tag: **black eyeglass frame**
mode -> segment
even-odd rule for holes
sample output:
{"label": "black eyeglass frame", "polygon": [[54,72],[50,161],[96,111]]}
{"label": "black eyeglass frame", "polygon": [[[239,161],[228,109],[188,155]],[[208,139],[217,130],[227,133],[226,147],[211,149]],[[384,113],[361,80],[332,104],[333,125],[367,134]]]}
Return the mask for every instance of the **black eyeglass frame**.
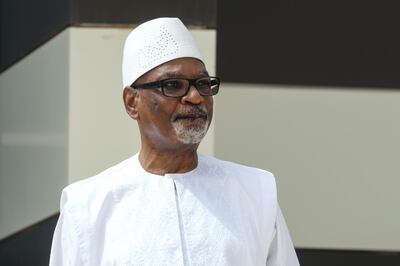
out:
{"label": "black eyeglass frame", "polygon": [[[136,89],[152,89],[161,88],[161,91],[164,96],[169,97],[177,98],[181,97],[186,96],[192,85],[196,88],[200,95],[205,96],[213,96],[217,94],[219,90],[220,83],[220,79],[218,77],[212,76],[208,76],[210,77],[202,77],[194,79],[178,78],[169,78],[151,82],[147,83],[139,84],[132,83],[129,87]],[[165,81],[172,80],[186,80],[190,83],[183,95],[176,96],[166,95],[164,91],[163,84]],[[217,81],[216,88],[217,89],[211,90],[214,94],[205,94],[200,91],[197,87],[197,83],[195,83],[199,80],[203,79],[206,78],[214,79],[214,81]]]}

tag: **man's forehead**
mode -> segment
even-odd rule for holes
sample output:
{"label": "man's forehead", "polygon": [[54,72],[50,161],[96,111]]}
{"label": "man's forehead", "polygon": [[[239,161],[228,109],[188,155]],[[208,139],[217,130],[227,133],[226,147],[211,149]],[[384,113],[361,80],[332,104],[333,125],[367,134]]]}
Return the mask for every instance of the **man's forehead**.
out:
{"label": "man's forehead", "polygon": [[[144,75],[142,77],[145,79],[155,79],[159,80],[169,78],[195,77],[209,76],[205,66],[202,61],[192,58],[180,58],[164,63],[159,66],[154,68]],[[141,77],[137,80],[143,80]]]}
{"label": "man's forehead", "polygon": [[[160,79],[173,78],[183,78],[187,76],[187,74],[181,71],[166,71],[159,76]],[[196,73],[195,74],[194,72],[195,76],[201,77],[205,76],[209,76],[207,71],[205,69],[204,71],[200,71]]]}

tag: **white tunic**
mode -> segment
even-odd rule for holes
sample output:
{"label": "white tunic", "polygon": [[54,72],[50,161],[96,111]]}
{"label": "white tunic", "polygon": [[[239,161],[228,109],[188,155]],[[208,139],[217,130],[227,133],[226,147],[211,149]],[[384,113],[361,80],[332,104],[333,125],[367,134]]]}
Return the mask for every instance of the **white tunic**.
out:
{"label": "white tunic", "polygon": [[283,266],[294,266],[299,265],[285,222],[277,202],[275,179],[272,174],[266,171],[216,159],[212,157],[199,155],[198,167],[189,172],[181,174],[167,174],[163,176],[148,173],[141,167],[137,154],[131,158],[95,176],[70,185],[64,189],[61,198],[61,212],[54,234],[49,265],[59,266],[66,265],[86,265],[90,266],[111,265],[174,265],[209,265],[250,266],[254,265]]}

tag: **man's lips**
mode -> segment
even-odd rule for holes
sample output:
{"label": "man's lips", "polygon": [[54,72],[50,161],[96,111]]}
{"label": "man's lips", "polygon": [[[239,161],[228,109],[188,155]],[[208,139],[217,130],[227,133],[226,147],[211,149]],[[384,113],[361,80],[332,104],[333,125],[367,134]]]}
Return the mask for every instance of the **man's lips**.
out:
{"label": "man's lips", "polygon": [[208,118],[207,114],[180,114],[176,116],[173,120],[175,122],[179,120],[187,119],[190,120],[200,119],[207,120]]}

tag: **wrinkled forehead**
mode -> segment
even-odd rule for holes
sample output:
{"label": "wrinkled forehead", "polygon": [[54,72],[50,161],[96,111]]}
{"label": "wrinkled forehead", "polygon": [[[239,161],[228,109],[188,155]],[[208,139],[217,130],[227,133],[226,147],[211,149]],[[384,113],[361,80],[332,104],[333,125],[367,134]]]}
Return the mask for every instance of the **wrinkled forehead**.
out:
{"label": "wrinkled forehead", "polygon": [[159,18],[144,23],[140,25],[131,32],[126,39],[124,48],[122,69],[123,75],[123,85],[128,86],[138,79],[142,75],[162,65],[175,59],[188,57],[203,61],[201,54],[191,34],[182,22],[177,18]]}

